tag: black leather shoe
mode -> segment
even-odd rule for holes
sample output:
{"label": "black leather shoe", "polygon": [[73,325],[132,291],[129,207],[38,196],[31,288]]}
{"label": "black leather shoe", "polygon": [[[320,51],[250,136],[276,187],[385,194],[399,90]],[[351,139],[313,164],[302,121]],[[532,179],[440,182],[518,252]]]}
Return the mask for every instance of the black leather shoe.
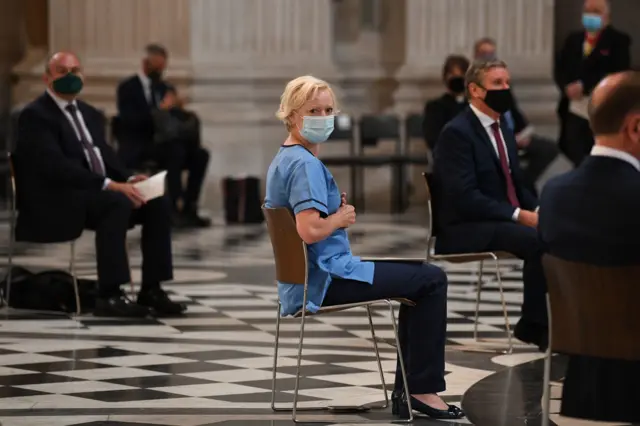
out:
{"label": "black leather shoe", "polygon": [[399,413],[399,407],[401,399],[401,392],[394,390],[391,395],[392,414],[394,415],[398,415]]}
{"label": "black leather shoe", "polygon": [[126,297],[124,293],[120,293],[119,295],[109,298],[100,298],[96,299],[96,306],[93,312],[94,316],[103,317],[120,317],[143,318],[149,316],[151,312],[148,307],[141,306],[135,303]]}
{"label": "black leather shoe", "polygon": [[137,302],[138,304],[152,309],[154,313],[160,316],[175,316],[183,314],[187,309],[186,304],[171,301],[166,292],[159,288],[154,288],[156,289],[141,291],[138,295]]}
{"label": "black leather shoe", "polygon": [[183,214],[184,223],[186,224],[186,227],[197,228],[206,228],[211,226],[211,219],[209,218],[198,215],[196,211],[190,211]]}
{"label": "black leather shoe", "polygon": [[[431,418],[436,419],[459,419],[465,417],[465,413],[458,406],[447,404],[449,409],[445,410],[436,409],[425,404],[413,397],[410,397],[412,409],[426,415]],[[398,401],[397,411],[396,415],[403,419],[408,419],[409,415],[406,397],[404,393],[403,393]]]}
{"label": "black leather shoe", "polygon": [[546,352],[548,345],[548,328],[542,325],[525,320],[520,319],[514,329],[514,336],[519,340],[526,343],[536,345],[541,352]]}

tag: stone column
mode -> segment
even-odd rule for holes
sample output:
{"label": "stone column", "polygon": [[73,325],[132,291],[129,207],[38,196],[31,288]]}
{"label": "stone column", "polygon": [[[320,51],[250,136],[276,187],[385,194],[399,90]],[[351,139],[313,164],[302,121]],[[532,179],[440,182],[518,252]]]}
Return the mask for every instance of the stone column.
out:
{"label": "stone column", "polygon": [[170,53],[171,66],[173,70],[186,68],[190,58],[189,29],[189,0],[49,0],[49,27],[50,33],[49,48],[50,52],[69,49],[80,55],[86,68],[106,68],[106,71],[121,71],[127,73],[131,73],[131,66],[138,67],[144,46],[152,41],[165,45]]}
{"label": "stone column", "polygon": [[[406,62],[397,76],[402,86],[396,95],[399,109],[415,109],[421,105],[425,95],[429,96],[441,91],[441,65],[448,54],[460,54],[471,56],[474,42],[479,38],[486,36],[496,39],[499,57],[507,62],[515,81],[526,80],[550,80],[552,75],[554,12],[554,0],[406,0]],[[425,84],[433,88],[422,94],[420,88],[424,89]]]}
{"label": "stone column", "polygon": [[332,0],[190,0],[191,34],[191,59],[193,78],[190,95],[192,101],[191,108],[198,112],[203,124],[203,142],[212,153],[205,192],[206,204],[216,209],[221,208],[220,179],[226,175],[249,174],[264,178],[268,165],[286,136],[284,128],[275,118],[280,96],[287,81],[298,76],[308,74],[331,81],[338,77],[333,58]]}

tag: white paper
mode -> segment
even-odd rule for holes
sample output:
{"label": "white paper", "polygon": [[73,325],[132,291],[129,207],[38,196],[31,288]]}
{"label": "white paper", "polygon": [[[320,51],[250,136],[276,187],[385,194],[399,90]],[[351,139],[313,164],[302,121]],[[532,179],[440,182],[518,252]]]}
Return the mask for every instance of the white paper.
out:
{"label": "white paper", "polygon": [[579,100],[573,100],[570,102],[569,111],[574,114],[584,119],[588,120],[588,112],[589,98],[585,97]]}
{"label": "white paper", "polygon": [[166,171],[162,171],[145,180],[140,182],[135,183],[134,186],[140,193],[146,202],[159,197],[163,196],[165,192],[165,183]]}

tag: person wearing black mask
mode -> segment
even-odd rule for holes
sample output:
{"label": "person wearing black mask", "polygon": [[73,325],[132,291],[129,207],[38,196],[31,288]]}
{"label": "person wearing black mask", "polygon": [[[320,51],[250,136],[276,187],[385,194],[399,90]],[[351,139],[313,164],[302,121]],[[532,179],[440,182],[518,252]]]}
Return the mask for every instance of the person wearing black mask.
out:
{"label": "person wearing black mask", "polygon": [[469,65],[469,60],[463,56],[457,55],[451,55],[446,58],[442,71],[442,78],[447,90],[443,95],[435,99],[429,100],[424,107],[423,134],[425,141],[431,150],[434,151],[439,135],[446,124],[465,108],[467,102],[464,93],[465,89],[464,82],[464,77]]}
{"label": "person wearing black mask", "polygon": [[520,340],[537,345],[541,350],[545,350],[548,342],[546,303],[546,283],[541,262],[542,250],[536,231],[538,220],[537,199],[527,188],[519,163],[516,138],[502,116],[514,106],[510,86],[510,75],[503,61],[478,61],[468,69],[465,79],[466,94],[470,105],[444,128],[437,143],[432,181],[437,235],[435,251],[440,254],[506,251],[523,260],[524,300],[521,319],[515,328],[514,335]]}
{"label": "person wearing black mask", "polygon": [[[557,157],[559,153],[559,149],[556,142],[545,137],[535,133],[535,129],[518,106],[514,97],[514,103],[512,108],[503,115],[509,128],[514,132],[519,150],[526,162],[523,171],[526,183],[531,191],[536,194],[536,183],[544,172]],[[491,38],[486,37],[478,40],[474,45],[474,56],[475,60],[480,60],[489,61],[497,59],[497,46],[495,40]]]}
{"label": "person wearing black mask", "polygon": [[[121,82],[117,90],[117,106],[119,115],[114,122],[114,134],[119,144],[119,155],[129,168],[140,168],[145,161],[152,160],[158,163],[159,167],[167,170],[167,185],[173,208],[173,224],[178,227],[206,227],[210,225],[210,219],[198,216],[198,203],[209,160],[209,152],[201,146],[199,121],[193,113],[184,109],[184,100],[179,97],[175,88],[163,79],[168,57],[166,49],[158,44],[151,44],[146,47],[146,55],[142,62],[142,70],[137,74]],[[191,120],[191,131],[181,129],[170,135],[157,126],[159,113],[169,120],[175,120],[178,125],[186,120]],[[188,173],[187,186],[183,188],[182,173],[185,169]]]}

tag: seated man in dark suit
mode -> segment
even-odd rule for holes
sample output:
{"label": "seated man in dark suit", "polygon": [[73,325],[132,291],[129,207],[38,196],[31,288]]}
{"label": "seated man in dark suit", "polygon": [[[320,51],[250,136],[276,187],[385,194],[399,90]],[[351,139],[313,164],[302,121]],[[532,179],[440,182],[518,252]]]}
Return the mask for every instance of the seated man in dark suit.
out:
{"label": "seated man in dark suit", "polygon": [[521,319],[513,332],[519,340],[538,345],[543,350],[547,345],[546,283],[541,264],[542,251],[539,244],[536,230],[538,219],[536,198],[526,189],[522,172],[519,166],[515,137],[501,116],[513,107],[510,85],[510,75],[503,61],[480,61],[472,65],[467,72],[465,82],[469,106],[443,129],[436,148],[433,181],[437,228],[436,252],[441,254],[495,251],[506,251],[524,260],[523,278],[524,284],[524,300]]}
{"label": "seated man in dark suit", "polygon": [[[129,168],[138,167],[144,160],[151,159],[157,161],[162,168],[166,168],[169,194],[172,202],[174,223],[179,226],[198,227],[206,227],[210,225],[210,220],[199,216],[197,211],[199,199],[209,160],[209,153],[201,146],[199,123],[195,134],[182,133],[168,141],[154,144],[155,128],[152,113],[153,109],[168,110],[181,115],[188,114],[182,109],[183,101],[177,95],[175,88],[162,79],[167,61],[167,51],[161,46],[153,44],[147,47],[142,71],[120,83],[117,89],[117,105],[121,127],[119,131],[119,154]],[[183,189],[182,176],[183,169],[188,171],[187,189]],[[196,118],[193,113],[187,113],[192,117]],[[178,208],[182,200],[182,209]]]}
{"label": "seated man in dark suit", "polygon": [[[535,130],[517,104],[514,97],[513,107],[503,115],[508,125],[515,135],[518,148],[523,152],[527,167],[523,167],[523,172],[526,184],[531,191],[535,193],[535,185],[543,173],[556,158],[559,154],[559,150],[557,145],[554,141],[535,133]],[[474,56],[476,60],[495,60],[497,57],[497,46],[495,40],[488,38],[483,38],[476,42],[474,48]]]}
{"label": "seated man in dark suit", "polygon": [[561,124],[560,147],[567,156],[576,166],[588,156],[593,143],[593,136],[586,115],[584,106],[598,82],[608,75],[629,69],[631,64],[630,37],[626,34],[617,30],[610,25],[610,3],[606,0],[585,0],[582,19],[584,30],[572,32],[566,39],[556,58],[554,70],[554,78],[561,95],[557,111]]}
{"label": "seated man in dark suit", "polygon": [[[539,231],[545,250],[556,256],[567,260],[604,266],[627,266],[640,264],[640,179],[640,72],[627,72],[606,77],[593,92],[589,112],[591,127],[595,135],[595,144],[590,155],[573,171],[550,180],[544,188],[540,202],[540,214]],[[640,413],[636,406],[640,398],[640,362],[609,360],[587,357],[570,357],[563,392],[562,415],[612,422],[640,422]]]}
{"label": "seated man in dark suit", "polygon": [[[19,214],[16,232],[18,238],[36,242],[69,241],[78,238],[85,228],[95,230],[98,280],[98,297],[94,314],[101,316],[120,316],[143,317],[154,312],[161,315],[180,314],[187,308],[183,305],[172,302],[161,288],[160,283],[173,279],[169,210],[168,201],[164,196],[145,203],[133,184],[147,177],[129,173],[105,140],[105,120],[101,112],[76,98],[83,86],[82,68],[77,57],[73,53],[61,52],[53,55],[47,63],[44,79],[47,83],[47,91],[24,108],[19,117],[15,155],[17,162],[17,179],[20,190]],[[120,289],[120,285],[131,281],[126,245],[126,234],[129,227],[136,223],[142,224],[142,250],[144,259],[142,269],[142,286],[136,303],[130,301]]]}
{"label": "seated man in dark suit", "polygon": [[447,90],[444,94],[435,99],[429,100],[426,104],[424,109],[423,128],[423,135],[425,140],[432,152],[435,151],[436,142],[444,126],[467,106],[467,100],[464,94],[465,90],[464,85],[464,77],[469,65],[469,60],[463,56],[457,55],[451,55],[446,58],[442,71],[442,77]]}

